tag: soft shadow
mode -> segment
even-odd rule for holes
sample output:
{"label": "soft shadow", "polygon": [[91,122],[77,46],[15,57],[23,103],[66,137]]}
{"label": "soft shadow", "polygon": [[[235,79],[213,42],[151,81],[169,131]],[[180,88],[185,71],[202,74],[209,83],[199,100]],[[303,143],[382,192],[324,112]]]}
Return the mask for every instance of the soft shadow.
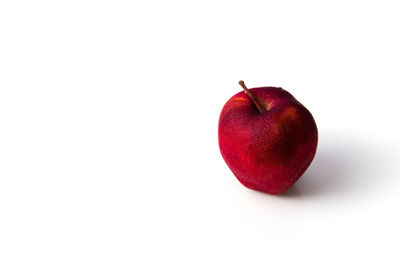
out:
{"label": "soft shadow", "polygon": [[295,184],[285,192],[279,195],[277,195],[278,197],[289,198],[298,198],[302,196],[302,192],[301,191],[297,185],[298,184]]}
{"label": "soft shadow", "polygon": [[375,194],[391,182],[393,176],[389,175],[388,170],[390,171],[390,164],[394,161],[395,157],[391,147],[384,145],[378,141],[373,139],[361,138],[357,136],[350,137],[337,135],[325,137],[320,141],[316,156],[310,167],[299,181],[296,183],[297,191],[292,192],[288,191],[290,197],[296,196],[300,192],[303,197],[324,196],[322,197],[355,196],[365,195],[373,191]]}
{"label": "soft shadow", "polygon": [[304,200],[318,198],[318,201],[328,200],[338,202],[352,203],[352,201],[357,200],[374,198],[387,192],[388,189],[394,186],[398,179],[397,175],[398,155],[396,146],[392,144],[386,143],[382,139],[345,133],[341,134],[335,133],[330,134],[322,133],[320,139],[316,155],[311,165],[305,173],[294,186],[284,193],[279,195],[270,195],[248,189],[249,196],[259,198],[273,199],[286,202],[286,200],[293,201]]}

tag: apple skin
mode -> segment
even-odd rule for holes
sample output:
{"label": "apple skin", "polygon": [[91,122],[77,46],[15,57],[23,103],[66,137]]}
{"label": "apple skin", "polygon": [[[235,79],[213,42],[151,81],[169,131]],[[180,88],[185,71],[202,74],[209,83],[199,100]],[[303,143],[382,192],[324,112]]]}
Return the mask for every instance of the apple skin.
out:
{"label": "apple skin", "polygon": [[281,88],[273,87],[261,87],[249,89],[254,98],[267,110],[261,113],[247,93],[243,91],[236,94],[227,101],[220,114],[218,130],[219,147],[223,158],[233,173],[242,184],[251,189],[271,194],[280,194],[288,190],[302,175],[310,165],[315,155],[318,141],[318,133],[316,124],[310,112],[288,92]]}

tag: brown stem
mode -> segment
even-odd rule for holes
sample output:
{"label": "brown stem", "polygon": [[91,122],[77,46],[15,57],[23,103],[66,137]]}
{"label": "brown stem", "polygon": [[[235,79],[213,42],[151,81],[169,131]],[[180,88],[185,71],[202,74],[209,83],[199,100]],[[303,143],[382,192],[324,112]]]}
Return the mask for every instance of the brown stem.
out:
{"label": "brown stem", "polygon": [[246,86],[244,82],[245,81],[240,80],[239,82],[239,86],[240,84],[241,86],[249,96],[257,108],[260,113],[262,113],[266,111],[265,107],[258,102],[256,98],[252,95],[250,91]]}

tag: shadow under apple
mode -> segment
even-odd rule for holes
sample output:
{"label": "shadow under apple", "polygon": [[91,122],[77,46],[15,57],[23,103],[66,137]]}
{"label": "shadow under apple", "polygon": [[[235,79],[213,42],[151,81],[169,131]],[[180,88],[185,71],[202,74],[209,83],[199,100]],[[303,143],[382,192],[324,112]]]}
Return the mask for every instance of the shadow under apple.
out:
{"label": "shadow under apple", "polygon": [[369,138],[351,135],[344,135],[336,134],[331,136],[321,135],[316,155],[310,167],[295,185],[281,196],[285,198],[312,197],[320,197],[324,198],[329,197],[368,197],[372,192],[375,196],[386,188],[393,178],[390,171],[395,163],[395,155],[392,147],[373,138]]}

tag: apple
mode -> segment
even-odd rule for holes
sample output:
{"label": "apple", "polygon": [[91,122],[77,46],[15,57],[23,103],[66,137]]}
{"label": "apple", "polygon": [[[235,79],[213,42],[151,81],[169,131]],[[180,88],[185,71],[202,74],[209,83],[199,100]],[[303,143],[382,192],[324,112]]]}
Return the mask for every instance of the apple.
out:
{"label": "apple", "polygon": [[261,87],[248,89],[242,80],[238,83],[245,89],[236,94],[227,101],[222,110],[219,119],[218,131],[219,147],[223,158],[232,172],[242,184],[248,188],[270,194],[280,194],[288,190],[303,174],[312,162],[316,152],[318,140],[318,133],[316,124],[311,113],[288,92],[281,88],[273,87]]}

